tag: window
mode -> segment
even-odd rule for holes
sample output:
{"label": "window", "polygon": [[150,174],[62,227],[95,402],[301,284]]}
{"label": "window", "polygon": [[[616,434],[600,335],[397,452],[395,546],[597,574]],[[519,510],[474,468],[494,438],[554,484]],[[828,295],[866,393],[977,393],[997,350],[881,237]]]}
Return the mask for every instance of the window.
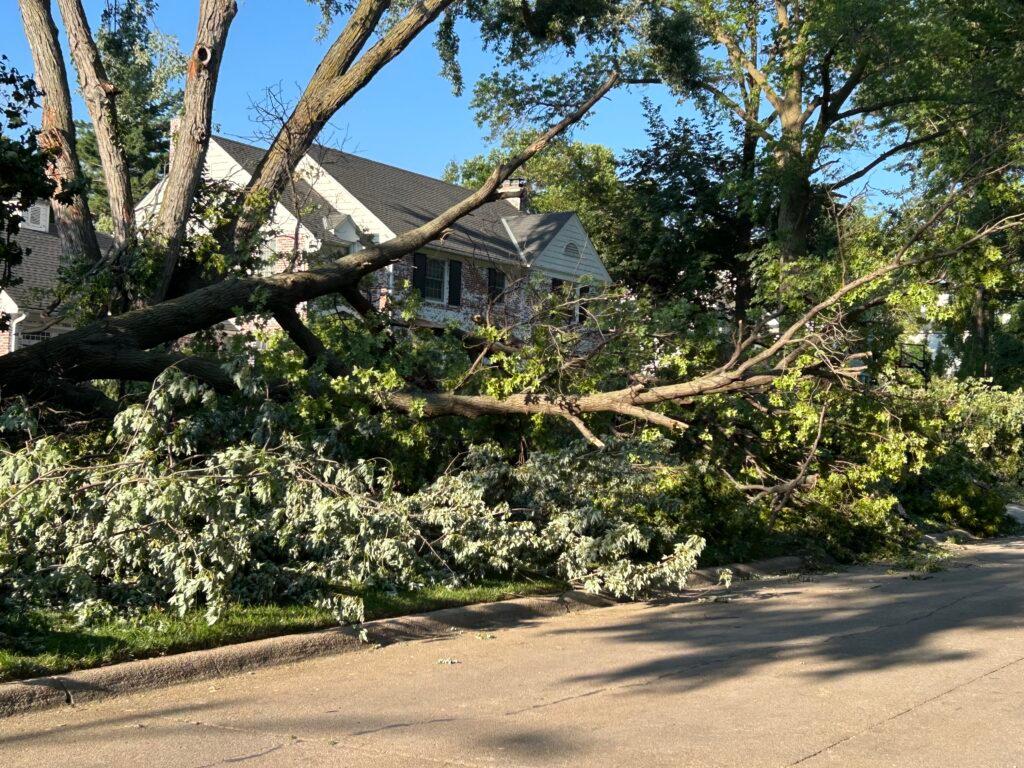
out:
{"label": "window", "polygon": [[554,293],[561,291],[566,282],[562,279],[558,278],[552,278],[551,283],[551,291]]}
{"label": "window", "polygon": [[428,300],[438,301],[442,301],[444,297],[445,275],[445,263],[441,260],[427,258],[426,262],[423,291],[423,297]]}
{"label": "window", "polygon": [[580,247],[574,242],[568,242],[564,248],[564,254],[567,259],[573,262],[579,262],[581,255]]}
{"label": "window", "polygon": [[503,301],[504,295],[506,288],[506,275],[499,269],[492,267],[487,267],[487,283],[489,300],[496,303]]}
{"label": "window", "polygon": [[17,341],[20,346],[30,346],[41,341],[47,340],[51,337],[51,333],[48,331],[23,331],[17,334]]}
{"label": "window", "polygon": [[425,300],[435,302],[445,302],[451,306],[461,306],[462,278],[462,265],[460,261],[430,258],[423,254],[414,254],[413,287],[418,290]]}

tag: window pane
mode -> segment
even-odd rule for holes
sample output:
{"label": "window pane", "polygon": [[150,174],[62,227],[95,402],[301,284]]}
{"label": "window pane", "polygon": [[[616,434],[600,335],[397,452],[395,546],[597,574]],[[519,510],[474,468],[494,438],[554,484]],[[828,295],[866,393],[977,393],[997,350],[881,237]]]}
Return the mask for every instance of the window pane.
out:
{"label": "window pane", "polygon": [[435,259],[426,259],[424,286],[424,298],[437,301],[442,301],[444,297],[444,289],[445,265],[444,261]]}

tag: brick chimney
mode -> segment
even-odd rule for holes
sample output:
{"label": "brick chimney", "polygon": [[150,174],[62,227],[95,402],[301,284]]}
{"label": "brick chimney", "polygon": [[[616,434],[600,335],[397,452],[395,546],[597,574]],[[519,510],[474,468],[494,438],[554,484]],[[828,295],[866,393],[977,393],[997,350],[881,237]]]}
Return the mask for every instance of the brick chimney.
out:
{"label": "brick chimney", "polygon": [[498,199],[504,199],[521,211],[526,211],[528,207],[529,188],[527,179],[520,177],[517,177],[508,179],[502,183],[498,190],[496,195]]}

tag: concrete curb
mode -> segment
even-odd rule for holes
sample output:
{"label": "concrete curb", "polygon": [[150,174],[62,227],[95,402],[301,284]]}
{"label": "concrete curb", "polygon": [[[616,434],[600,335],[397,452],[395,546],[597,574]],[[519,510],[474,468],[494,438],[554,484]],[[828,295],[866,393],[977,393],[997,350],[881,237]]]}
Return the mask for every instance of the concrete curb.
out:
{"label": "concrete curb", "polygon": [[784,556],[754,562],[747,564],[733,564],[726,566],[711,568],[697,569],[688,576],[687,583],[688,588],[704,589],[720,585],[720,574],[727,569],[731,571],[734,579],[754,579],[796,572],[805,568],[807,563],[806,558],[795,556]]}
{"label": "concrete curb", "polygon": [[[63,705],[72,705],[175,684],[225,676],[263,667],[298,661],[318,656],[347,653],[400,642],[449,636],[460,631],[498,629],[529,621],[614,605],[616,600],[579,591],[570,591],[559,595],[530,597],[445,609],[423,614],[376,620],[363,624],[369,645],[360,641],[358,631],[346,626],[306,633],[286,635],[209,649],[122,663],[60,675],[0,684],[0,718]],[[804,559],[799,557],[780,557],[748,564],[727,565],[736,578],[754,578],[795,572],[804,567]],[[721,567],[694,570],[687,583],[690,588],[701,590],[718,586]]]}
{"label": "concrete curb", "polygon": [[939,545],[947,543],[962,544],[977,543],[985,540],[959,528],[952,528],[944,531],[923,534],[922,538],[923,540],[934,545]]}

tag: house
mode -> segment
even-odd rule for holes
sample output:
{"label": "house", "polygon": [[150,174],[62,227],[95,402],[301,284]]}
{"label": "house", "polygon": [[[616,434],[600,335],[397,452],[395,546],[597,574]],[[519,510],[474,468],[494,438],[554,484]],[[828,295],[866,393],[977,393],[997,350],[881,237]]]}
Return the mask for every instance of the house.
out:
{"label": "house", "polygon": [[[607,271],[576,213],[533,213],[522,209],[524,184],[514,179],[502,191],[507,198],[487,203],[463,218],[419,252],[370,276],[364,290],[374,305],[384,310],[408,289],[418,290],[422,298],[418,314],[420,324],[439,328],[454,324],[467,329],[484,321],[520,330],[529,326],[535,291],[574,290],[584,294],[592,285],[610,282]],[[265,229],[265,251],[271,273],[315,259],[350,253],[387,240],[424,223],[471,194],[469,189],[330,148],[315,146],[301,159],[291,182],[281,196]],[[0,310],[11,317],[10,329],[0,334],[0,355],[68,329],[43,314],[51,303],[61,261],[61,247],[46,201],[40,201],[29,209],[16,240],[31,252],[13,273],[22,283],[0,292]],[[208,178],[244,186],[250,179],[265,150],[224,137],[212,137],[203,170]],[[141,226],[157,212],[163,191],[162,181],[140,201],[137,210]],[[103,249],[111,247],[109,239],[101,236]]]}
{"label": "house", "polygon": [[[524,184],[514,179],[502,191],[510,197],[488,203],[458,221],[437,240],[406,259],[374,274],[365,289],[374,304],[383,310],[391,297],[401,297],[407,285],[420,292],[419,323],[439,327],[455,324],[467,328],[485,319],[496,324],[520,326],[530,321],[530,288],[588,290],[590,283],[609,283],[609,275],[576,213],[532,213],[521,209]],[[266,231],[267,262],[277,271],[310,253],[335,257],[387,240],[427,222],[472,193],[466,188],[317,144],[302,159],[271,216]],[[206,177],[243,186],[249,181],[265,150],[233,139],[212,136],[205,163]],[[159,206],[163,187],[159,184],[139,203],[140,221],[153,214]]]}
{"label": "house", "polygon": [[[71,329],[46,313],[55,300],[54,289],[57,284],[62,258],[62,249],[48,201],[40,200],[26,210],[18,233],[14,238],[26,253],[21,264],[12,269],[13,284],[0,291],[0,313],[8,318],[7,329],[0,331],[0,354],[5,354]],[[112,240],[100,232],[98,238],[101,249],[106,250],[112,246]]]}

